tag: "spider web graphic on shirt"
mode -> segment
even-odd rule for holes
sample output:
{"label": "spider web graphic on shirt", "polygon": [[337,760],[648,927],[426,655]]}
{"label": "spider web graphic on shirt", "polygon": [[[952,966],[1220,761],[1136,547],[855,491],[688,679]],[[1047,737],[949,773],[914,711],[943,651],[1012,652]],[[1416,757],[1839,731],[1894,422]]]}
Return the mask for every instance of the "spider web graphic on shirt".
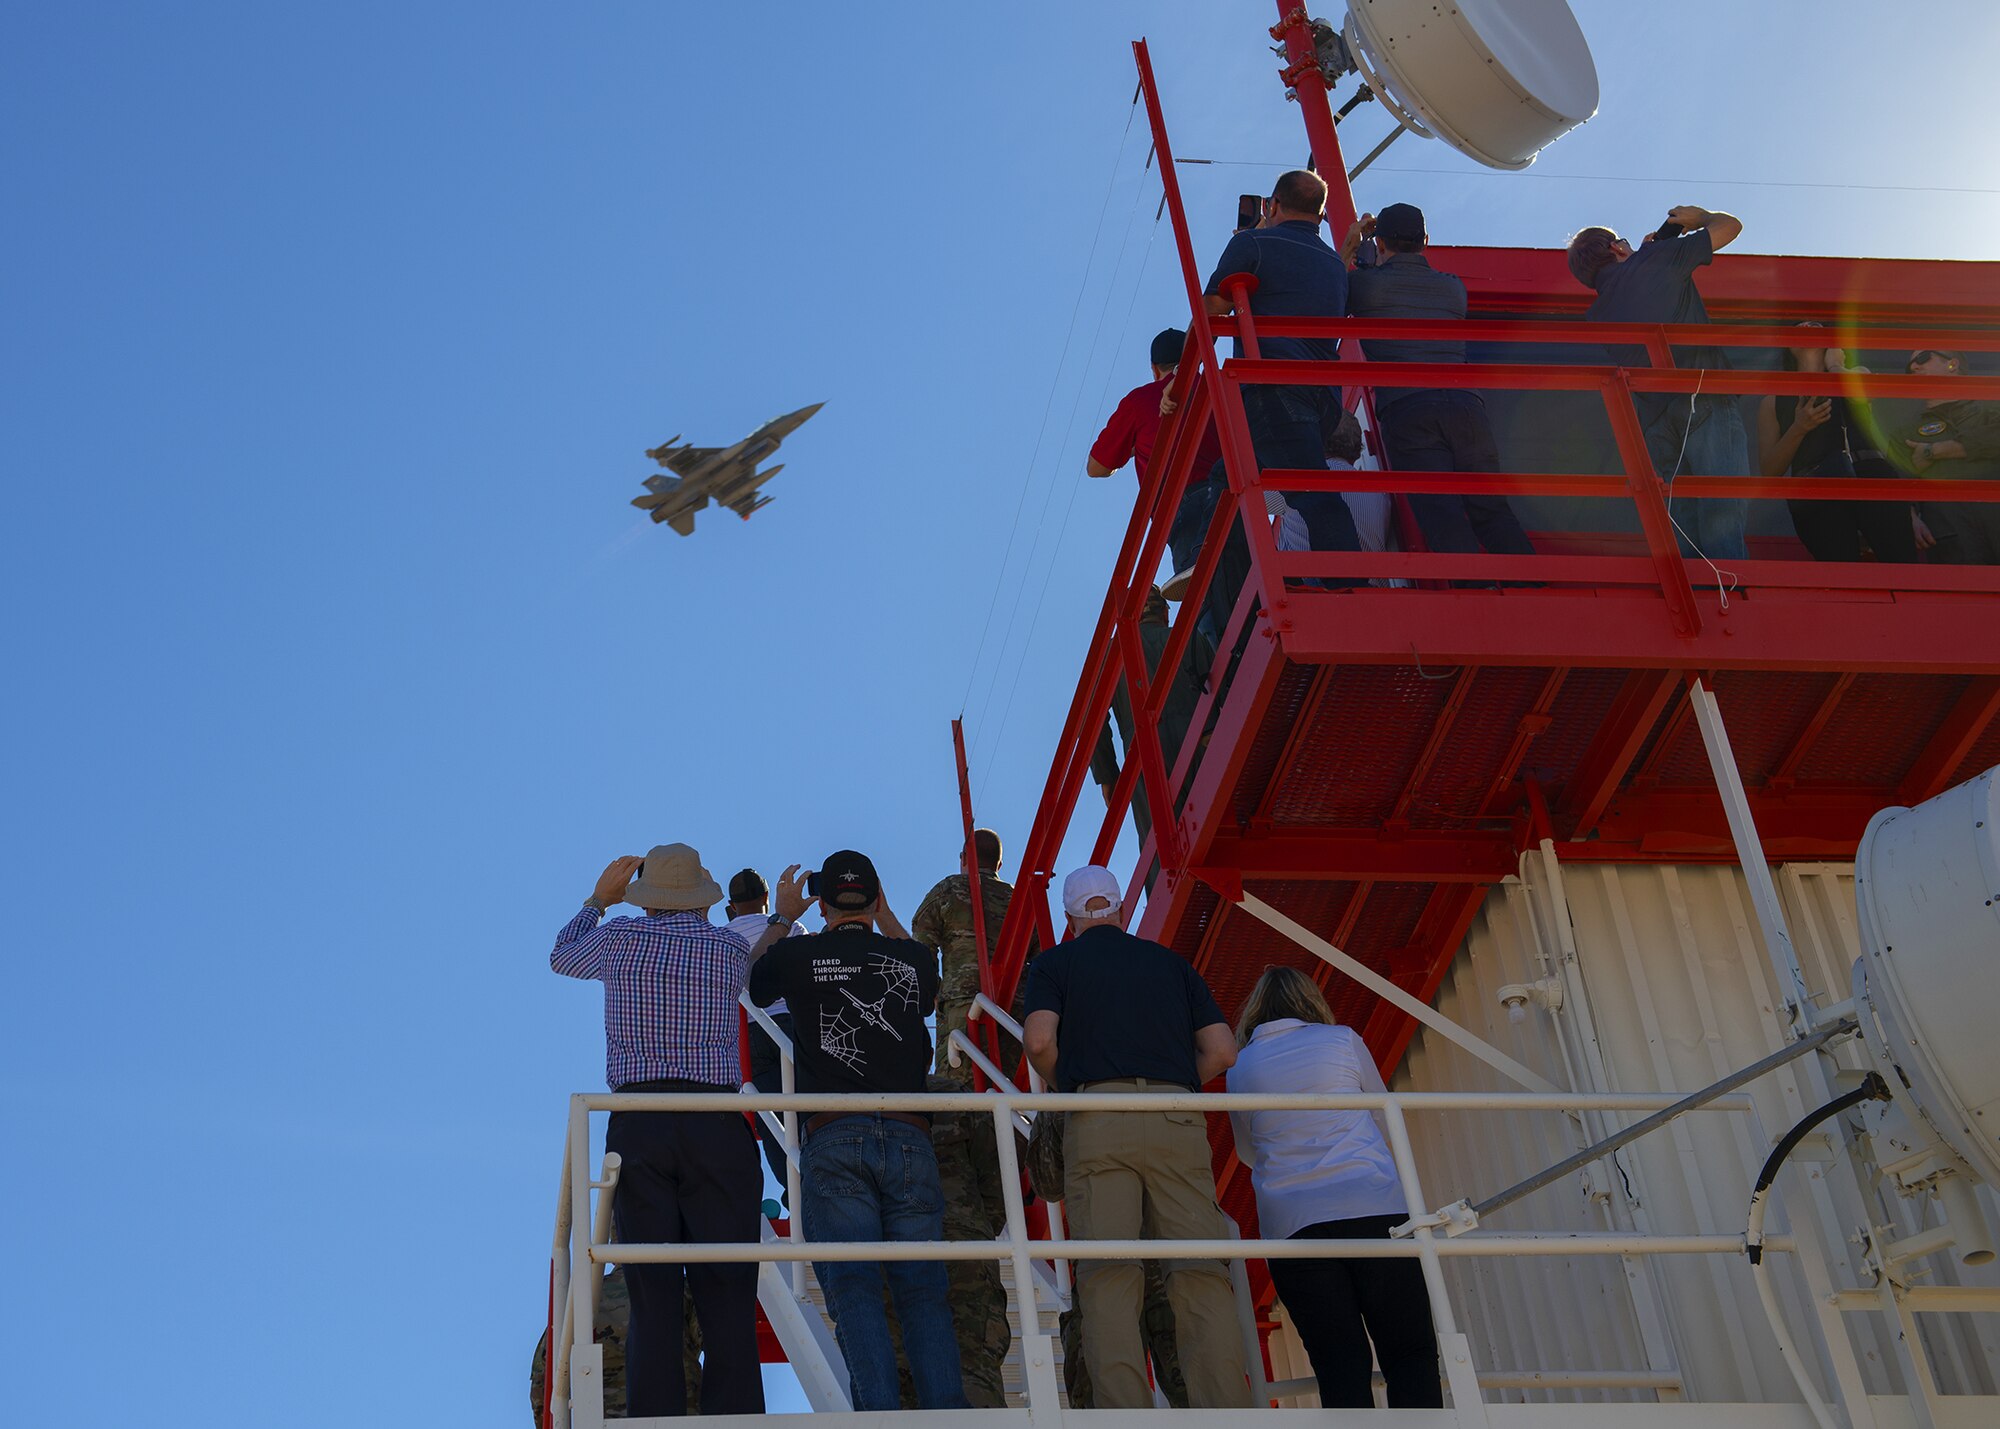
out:
{"label": "spider web graphic on shirt", "polygon": [[850,1072],[857,1072],[865,1059],[859,1040],[863,1024],[848,1021],[846,1010],[836,1007],[821,1007],[820,1012],[820,1048],[828,1056],[838,1062]]}

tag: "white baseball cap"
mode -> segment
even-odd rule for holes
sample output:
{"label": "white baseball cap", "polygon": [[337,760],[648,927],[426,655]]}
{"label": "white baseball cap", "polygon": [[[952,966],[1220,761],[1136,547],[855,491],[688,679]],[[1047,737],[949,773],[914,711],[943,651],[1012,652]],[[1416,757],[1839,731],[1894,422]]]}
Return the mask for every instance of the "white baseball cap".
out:
{"label": "white baseball cap", "polygon": [[[1091,918],[1103,917],[1120,909],[1122,902],[1122,889],[1116,877],[1106,867],[1087,865],[1072,871],[1066,876],[1063,887],[1063,907],[1072,916]],[[1095,898],[1107,899],[1108,907],[1092,910],[1087,905]]]}

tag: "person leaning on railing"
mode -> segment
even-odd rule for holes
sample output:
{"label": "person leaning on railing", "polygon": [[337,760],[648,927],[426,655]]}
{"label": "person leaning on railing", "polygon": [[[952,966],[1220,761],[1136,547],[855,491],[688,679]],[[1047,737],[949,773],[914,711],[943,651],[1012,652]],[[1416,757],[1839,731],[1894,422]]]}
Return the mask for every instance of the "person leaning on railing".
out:
{"label": "person leaning on railing", "polygon": [[[1122,891],[1111,872],[1093,864],[1066,877],[1062,897],[1073,937],[1038,956],[1029,968],[1024,1039],[1029,1057],[1048,1084],[1065,1091],[1174,1093],[1195,1090],[1231,1065],[1237,1052],[1226,1021],[1204,982],[1187,961],[1157,943],[1128,934],[1118,925]],[[1129,1112],[1069,1112],[1065,1130],[1064,1204],[1076,1240],[1226,1240],[1227,1225],[1215,1198],[1205,1119],[1199,1111]],[[1249,1407],[1249,1391],[1229,1274],[1220,1261],[1168,1261],[1167,1287],[1190,1404],[1198,1408]],[[1097,1408],[1147,1408],[1152,1402],[1140,1325],[1145,1277],[1138,1261],[1085,1260],[1076,1265],[1076,1292],[1084,1312],[1082,1338]]]}
{"label": "person leaning on railing", "polygon": [[[2000,404],[1966,399],[1929,398],[1921,410],[1893,429],[1887,442],[1891,458],[1914,474],[1929,479],[2000,479]],[[1972,502],[1926,502],[1919,508],[1934,542],[1928,553],[1933,564],[2000,564],[2000,504]],[[1905,368],[1912,375],[1957,376],[1965,370],[1964,356],[1956,351],[1923,349],[1912,353]]]}
{"label": "person leaning on railing", "polygon": [[[1873,428],[1866,400],[1841,397],[1802,398],[1770,395],[1760,401],[1758,415],[1760,473],[1767,478],[1893,478],[1898,474],[1869,436]],[[1794,500],[1787,503],[1796,532],[1816,561],[1859,561],[1865,545],[1883,563],[1911,563],[1918,560],[1913,511],[1909,502]],[[1814,373],[1827,373],[1842,354],[1817,345],[1786,349],[1786,370]],[[1805,322],[1801,328],[1820,329],[1818,322]],[[1841,366],[1838,371],[1863,371]]]}
{"label": "person leaning on railing", "polygon": [[[1323,1408],[1372,1407],[1370,1342],[1382,1367],[1390,1408],[1442,1406],[1437,1349],[1423,1273],[1415,1259],[1269,1259],[1274,1286],[1312,1361]],[[1407,1219],[1407,1205],[1394,1159],[1370,1112],[1355,1110],[1293,1111],[1231,1112],[1236,1151],[1250,1169],[1263,1239],[1387,1239],[1392,1227]],[[1351,1029],[1337,1024],[1317,984],[1295,968],[1267,967],[1244,1006],[1235,1035],[1241,1049],[1228,1077],[1228,1092],[1256,1094],[1383,1092],[1384,1085],[1366,1045]]]}
{"label": "person leaning on railing", "polygon": [[[795,1078],[800,1093],[923,1093],[932,1049],[924,1020],[934,1004],[939,978],[936,957],[907,934],[883,898],[873,862],[853,849],[831,854],[815,877],[824,932],[793,938],[784,935],[807,910],[806,883],[795,864],[780,876],[770,928],[758,944],[749,979],[750,999],[761,1007],[784,998],[801,1033],[795,1044]],[[942,1240],[943,1203],[928,1117],[911,1112],[859,1109],[815,1113],[801,1123],[802,1218],[809,1243]],[[848,1373],[854,1411],[884,1411],[898,1408],[897,1368],[881,1291],[886,1273],[919,1403],[925,1409],[967,1408],[945,1267],[936,1261],[816,1261],[813,1268],[827,1299]]]}
{"label": "person leaning on railing", "polygon": [[[1665,225],[1636,248],[1606,227],[1585,227],[1568,244],[1568,264],[1574,277],[1597,294],[1586,313],[1587,321],[1632,324],[1704,324],[1709,320],[1693,275],[1743,231],[1740,218],[1684,204],[1671,210]],[[1752,472],[1738,398],[1734,396],[1674,394],[1641,394],[1634,399],[1655,473],[1670,486],[1678,475],[1747,476]],[[1682,550],[1715,560],[1744,558],[1748,500],[1728,498],[1672,500],[1670,511],[1681,530]],[[1681,368],[1726,369],[1731,365],[1721,348],[1702,346],[1679,350],[1677,360]],[[1605,354],[1613,364],[1629,367],[1647,366],[1644,348],[1612,344]]]}
{"label": "person leaning on railing", "polygon": [[[617,1093],[700,1091],[728,1097],[727,1109],[710,1112],[612,1112],[605,1147],[623,1159],[612,1205],[618,1241],[629,1243],[754,1243],[760,1239],[761,1176],[755,1142],[736,1101],[741,1087],[738,1002],[752,954],[743,937],[710,923],[707,910],[724,897],[693,848],[677,843],[611,861],[582,910],[561,930],[549,962],[563,976],[603,981],[608,1085]],[[705,1346],[700,1402],[703,1414],[762,1414],[764,1401],[756,1327],[756,1263],[634,1264],[625,1267],[632,1311],[627,1341],[627,1399],[633,1418],[684,1414],[683,1299],[691,1296]],[[598,922],[620,900],[642,908],[646,916]]]}

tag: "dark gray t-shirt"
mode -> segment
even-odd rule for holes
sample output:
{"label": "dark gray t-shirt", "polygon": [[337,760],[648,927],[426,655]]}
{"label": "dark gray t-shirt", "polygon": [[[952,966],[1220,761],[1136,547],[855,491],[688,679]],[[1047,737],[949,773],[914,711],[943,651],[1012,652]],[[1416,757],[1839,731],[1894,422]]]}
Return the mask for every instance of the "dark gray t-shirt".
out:
{"label": "dark gray t-shirt", "polygon": [[1057,1089],[1067,1091],[1101,1080],[1143,1078],[1198,1089],[1194,1034],[1200,1028],[1226,1021],[1204,981],[1187,961],[1161,945],[1108,925],[1090,929],[1037,956],[1029,967],[1025,996],[1026,1014],[1047,1010],[1059,1014]]}
{"label": "dark gray t-shirt", "polygon": [[[1388,254],[1376,265],[1357,267],[1349,276],[1348,315],[1389,319],[1463,319],[1468,315],[1465,285],[1456,276],[1434,270],[1421,252]],[[1465,362],[1465,343],[1438,339],[1363,339],[1362,347],[1369,359],[1380,361]],[[1424,389],[1384,387],[1375,390],[1377,412]]]}
{"label": "dark gray t-shirt", "polygon": [[[1707,229],[1699,229],[1676,238],[1663,238],[1641,245],[1626,261],[1607,265],[1599,274],[1597,296],[1585,315],[1588,321],[1654,324],[1706,324],[1709,319],[1694,280],[1695,270],[1713,261],[1714,249]],[[1702,346],[1675,348],[1676,362],[1683,367],[1725,368],[1730,365],[1722,348]],[[1644,349],[1627,345],[1608,345],[1605,350],[1614,364],[1630,367],[1649,366]]]}

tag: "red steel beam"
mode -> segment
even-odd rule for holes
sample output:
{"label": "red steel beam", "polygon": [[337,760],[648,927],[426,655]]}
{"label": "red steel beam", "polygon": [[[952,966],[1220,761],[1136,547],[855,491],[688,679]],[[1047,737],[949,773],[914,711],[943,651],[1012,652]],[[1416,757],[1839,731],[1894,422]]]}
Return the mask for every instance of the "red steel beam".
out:
{"label": "red steel beam", "polygon": [[1765,787],[1774,792],[1783,792],[1793,785],[1798,769],[1858,677],[1855,672],[1845,671],[1837,677],[1804,727],[1764,781]]}
{"label": "red steel beam", "polygon": [[[1781,795],[1757,788],[1747,792],[1760,837],[1772,861],[1807,859],[1850,859],[1869,817],[1894,799],[1894,790],[1861,788],[1835,791],[1797,790]],[[1713,789],[1678,788],[1626,791],[1616,796],[1598,824],[1599,838],[1607,845],[1627,845],[1633,855],[1650,859],[1666,853],[1699,858],[1733,852],[1734,846],[1726,818]],[[1597,856],[1586,851],[1577,855],[1588,861]],[[1587,851],[1597,844],[1574,845]]]}
{"label": "red steel beam", "polygon": [[1285,743],[1272,767],[1272,774],[1249,821],[1253,828],[1259,828],[1269,823],[1274,802],[1282,787],[1285,776],[1292,767],[1299,752],[1309,739],[1321,704],[1339,666],[1328,663],[1317,668],[1301,702],[1299,714],[1286,736]]}
{"label": "red steel beam", "polygon": [[1758,587],[1755,570],[1800,563],[1732,562],[1754,599],[1738,593],[1725,613],[1718,608],[1715,591],[1701,591],[1706,629],[1693,640],[1672,635],[1658,592],[1632,589],[1463,591],[1357,589],[1344,592],[1308,592],[1293,601],[1281,638],[1286,657],[1298,663],[1410,664],[1415,657],[1430,665],[1476,664],[1602,668],[1742,669],[2000,674],[2000,642],[1991,637],[2000,604],[1992,595],[1925,592],[1830,593]]}
{"label": "red steel beam", "polygon": [[1212,885],[1232,874],[1244,880],[1389,881],[1455,883],[1487,883],[1514,870],[1517,852],[1506,833],[1409,831],[1393,835],[1368,828],[1272,833],[1260,837],[1227,833],[1212,839],[1202,862],[1189,871]]}
{"label": "red steel beam", "polygon": [[1572,839],[1589,834],[1612,798],[1679,683],[1674,673],[1668,670],[1634,670],[1626,676],[1598,732],[1567,783],[1558,806],[1564,832]]}
{"label": "red steel beam", "polygon": [[[1432,1003],[1486,894],[1486,885],[1439,886],[1427,904],[1409,945],[1418,955],[1419,974],[1413,985],[1404,971],[1391,976],[1426,1005]],[[1386,1081],[1399,1066],[1417,1025],[1415,1019],[1387,1002],[1379,1002],[1362,1033]]]}
{"label": "red steel beam", "polygon": [[2000,678],[1986,676],[1972,679],[1903,780],[1896,800],[1905,805],[1915,805],[1942,792],[1950,785],[1953,774],[1970,753],[2000,708]]}
{"label": "red steel beam", "polygon": [[1382,823],[1385,832],[1400,833],[1407,828],[1409,810],[1422,783],[1428,776],[1446,745],[1453,727],[1472,691],[1477,674],[1476,667],[1460,667],[1444,705],[1435,718],[1426,744],[1417,756],[1398,796]]}
{"label": "red steel beam", "polygon": [[1484,795],[1475,807],[1482,815],[1495,815],[1505,812],[1504,800],[1535,741],[1552,723],[1556,701],[1569,673],[1566,669],[1558,668],[1549,672],[1533,705],[1517,722],[1515,736],[1499,763]]}
{"label": "red steel beam", "polygon": [[[1841,257],[1807,257],[1727,252],[1703,270],[1700,288],[1711,319],[1781,321],[1807,319],[1842,323],[1961,324],[2000,322],[2000,263]],[[1474,311],[1571,313],[1580,316],[1596,296],[1569,274],[1565,250],[1432,245],[1427,249],[1432,265],[1465,281]]]}
{"label": "red steel beam", "polygon": [[[1673,348],[1699,346],[1765,351],[1788,346],[1799,340],[1795,324],[1639,324],[1498,318],[1428,319],[1265,315],[1256,322],[1265,336],[1460,341],[1490,343],[1561,345],[1572,349],[1565,364],[1543,365],[1558,371],[1628,365],[1622,359],[1591,363],[1587,349],[1600,347],[1643,348],[1670,358]],[[2000,351],[2000,329],[1929,325],[1908,327],[1834,325],[1815,333],[1815,342],[1874,350],[1916,349],[1948,343],[1954,351]],[[1977,377],[1913,376],[1907,373],[1809,373],[1751,367],[1732,370],[1809,384],[1807,391],[1852,393],[1884,383],[1884,389],[1910,394],[1933,384],[1942,388]],[[1217,336],[1238,336],[1238,318],[1226,314],[1213,319]],[[1398,373],[1400,364],[1384,362],[1385,372]],[[1673,361],[1654,364],[1662,370],[1677,370]]]}

